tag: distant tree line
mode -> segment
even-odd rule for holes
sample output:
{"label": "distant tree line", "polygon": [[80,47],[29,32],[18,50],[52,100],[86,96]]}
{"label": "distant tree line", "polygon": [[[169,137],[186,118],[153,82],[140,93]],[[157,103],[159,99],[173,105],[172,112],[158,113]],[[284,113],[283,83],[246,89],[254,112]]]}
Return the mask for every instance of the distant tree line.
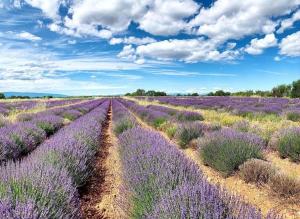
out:
{"label": "distant tree line", "polygon": [[286,84],[279,85],[275,87],[270,91],[264,91],[258,90],[254,91],[254,90],[241,91],[232,93],[223,91],[224,90],[220,90],[213,92],[208,93],[208,96],[253,96],[272,97],[283,97],[300,98],[300,79],[296,81],[292,82],[292,84],[284,85]]}
{"label": "distant tree line", "polygon": [[180,93],[175,96],[199,96],[199,94],[195,92],[196,93],[194,93],[180,94]]}
{"label": "distant tree line", "polygon": [[[4,93],[0,93],[0,99],[29,99],[32,97],[26,96],[17,96],[13,95],[9,97],[5,97]],[[34,98],[39,98],[50,99],[54,97],[50,95],[49,96],[37,97]]]}
{"label": "distant tree line", "polygon": [[125,96],[167,96],[166,92],[158,91],[151,90],[147,91],[146,91],[143,89],[138,89],[135,92],[131,93],[126,93]]}

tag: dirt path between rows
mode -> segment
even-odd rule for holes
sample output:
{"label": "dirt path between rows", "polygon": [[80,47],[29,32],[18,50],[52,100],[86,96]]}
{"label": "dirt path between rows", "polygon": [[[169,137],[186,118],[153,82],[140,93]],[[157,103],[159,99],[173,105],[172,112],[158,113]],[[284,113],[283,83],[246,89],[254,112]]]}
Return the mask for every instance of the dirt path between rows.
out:
{"label": "dirt path between rows", "polygon": [[118,189],[121,184],[120,175],[120,164],[119,160],[117,147],[115,138],[112,133],[112,111],[111,106],[108,112],[107,118],[102,128],[101,141],[100,145],[99,150],[96,155],[94,162],[95,162],[94,171],[87,184],[80,190],[81,204],[81,209],[83,218],[94,219],[119,218],[117,212],[117,208],[115,202],[118,195]]}

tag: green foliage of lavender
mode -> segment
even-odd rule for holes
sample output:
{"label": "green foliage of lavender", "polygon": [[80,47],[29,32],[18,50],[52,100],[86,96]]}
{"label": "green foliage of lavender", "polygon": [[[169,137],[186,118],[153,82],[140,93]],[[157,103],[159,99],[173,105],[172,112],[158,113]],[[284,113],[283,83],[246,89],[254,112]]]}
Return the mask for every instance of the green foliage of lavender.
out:
{"label": "green foliage of lavender", "polygon": [[179,125],[176,131],[175,136],[176,139],[179,145],[183,148],[187,148],[188,145],[190,141],[199,137],[202,137],[207,129],[207,126],[204,124],[197,122],[193,122],[195,123],[186,123]]}
{"label": "green foliage of lavender", "polygon": [[177,119],[182,122],[191,121],[203,121],[204,119],[202,115],[196,112],[188,111],[181,111],[177,113]]}
{"label": "green foliage of lavender", "polygon": [[210,166],[226,175],[233,173],[233,171],[237,170],[239,166],[249,159],[254,158],[262,158],[262,150],[264,146],[264,142],[258,137],[252,134],[248,133],[243,133],[239,132],[229,129],[223,129],[209,134],[204,138],[199,140],[198,143],[201,158],[205,164]]}
{"label": "green foliage of lavender", "polygon": [[277,134],[278,136],[277,147],[281,157],[285,158],[289,158],[293,161],[298,162],[300,161],[300,128],[298,127],[292,127],[294,128],[289,128],[281,130]]}
{"label": "green foliage of lavender", "polygon": [[286,117],[287,119],[295,122],[299,122],[300,120],[300,111],[290,111],[286,113]]}

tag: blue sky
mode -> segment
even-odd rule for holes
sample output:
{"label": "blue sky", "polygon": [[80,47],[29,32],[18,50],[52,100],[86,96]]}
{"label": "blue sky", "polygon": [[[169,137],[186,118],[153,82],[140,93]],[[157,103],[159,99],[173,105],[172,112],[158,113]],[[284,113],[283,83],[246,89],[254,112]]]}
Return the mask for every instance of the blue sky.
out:
{"label": "blue sky", "polygon": [[267,90],[278,84],[289,83],[300,78],[300,0],[222,0],[212,1],[175,0],[171,1],[163,0],[45,0],[0,0],[0,91],[45,92],[75,95],[120,94],[133,91],[139,88],[161,90],[171,93],[182,92],[194,92],[205,93],[219,89],[230,91],[253,89]]}

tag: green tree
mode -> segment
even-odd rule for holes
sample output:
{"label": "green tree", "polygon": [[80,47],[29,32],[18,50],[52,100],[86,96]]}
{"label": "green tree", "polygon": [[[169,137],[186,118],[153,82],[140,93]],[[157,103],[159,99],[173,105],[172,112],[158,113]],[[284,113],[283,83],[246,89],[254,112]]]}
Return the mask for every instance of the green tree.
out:
{"label": "green tree", "polygon": [[146,92],[146,96],[155,96],[156,92],[154,90],[150,90]]}
{"label": "green tree", "polygon": [[277,97],[285,97],[290,96],[291,90],[291,86],[289,85],[284,85],[284,84],[273,88],[271,92],[272,92],[272,96]]}
{"label": "green tree", "polygon": [[291,97],[294,98],[299,98],[300,96],[300,80],[296,80],[298,81],[294,81],[292,84],[291,93]]}
{"label": "green tree", "polygon": [[0,93],[0,99],[5,99],[5,95],[2,93]]}
{"label": "green tree", "polygon": [[146,93],[144,89],[138,89],[131,95],[136,96],[145,96]]}

